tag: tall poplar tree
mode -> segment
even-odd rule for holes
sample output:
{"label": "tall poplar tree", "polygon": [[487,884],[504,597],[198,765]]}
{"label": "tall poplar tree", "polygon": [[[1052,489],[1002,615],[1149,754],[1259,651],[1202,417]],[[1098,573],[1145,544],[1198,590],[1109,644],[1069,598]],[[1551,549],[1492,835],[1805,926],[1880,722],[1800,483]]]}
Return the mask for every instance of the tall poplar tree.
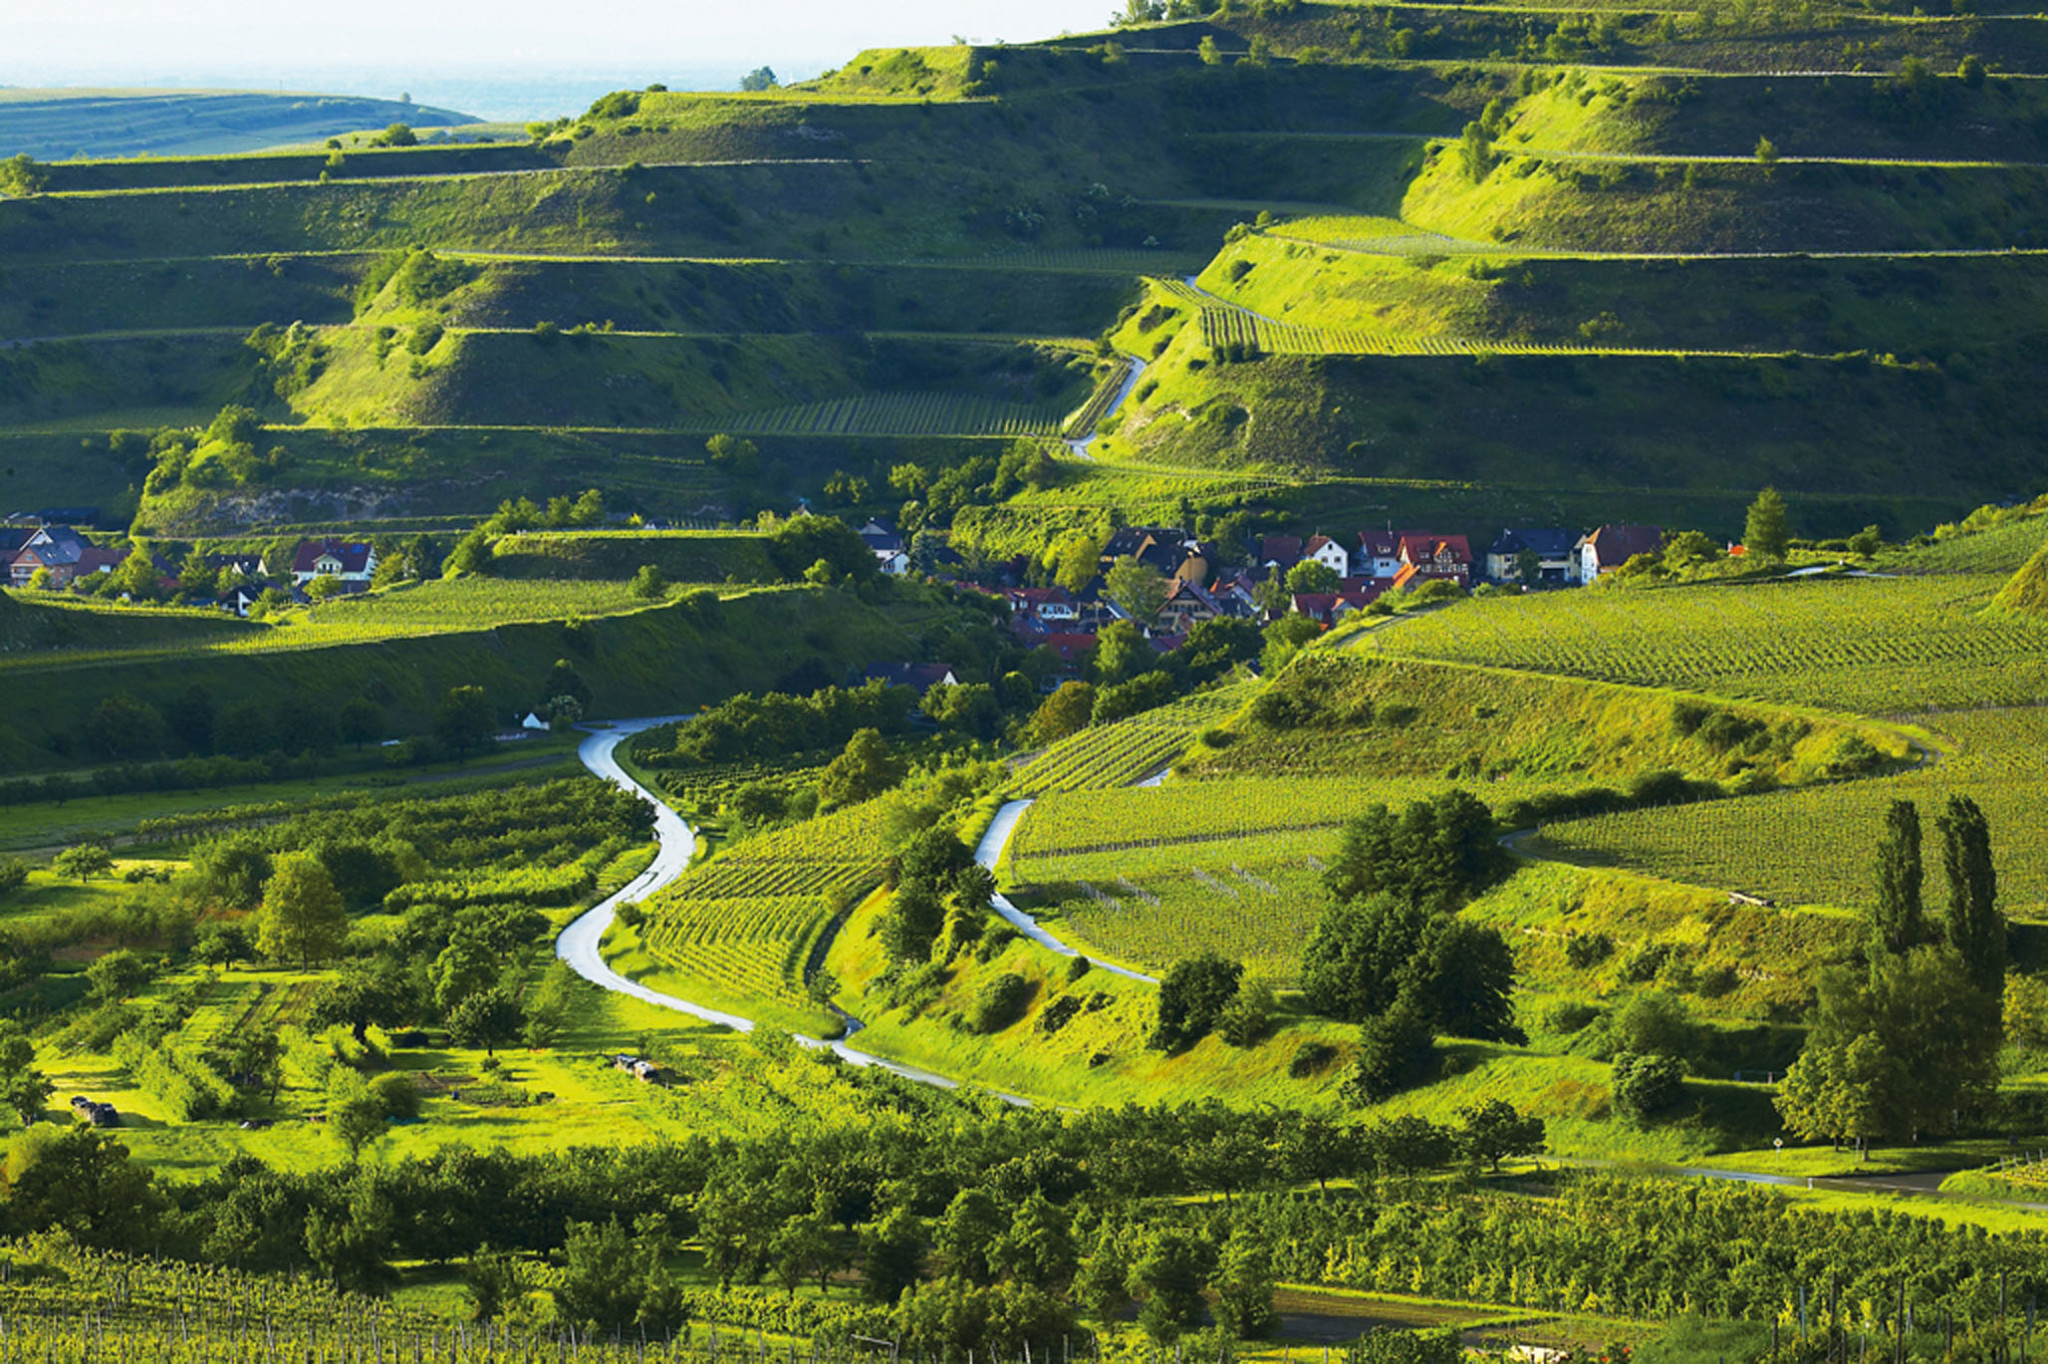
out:
{"label": "tall poplar tree", "polygon": [[1889,955],[1900,955],[1929,940],[1923,900],[1924,872],[1921,849],[1921,825],[1917,807],[1909,800],[1893,800],[1887,813],[1885,828],[1877,849],[1877,894],[1871,924],[1874,947]]}
{"label": "tall poplar tree", "polygon": [[1943,840],[1943,862],[1949,893],[1945,924],[1946,936],[1977,988],[2002,999],[2006,964],[2006,924],[1997,906],[1997,884],[1987,820],[1976,803],[1966,796],[1952,795],[1936,823]]}

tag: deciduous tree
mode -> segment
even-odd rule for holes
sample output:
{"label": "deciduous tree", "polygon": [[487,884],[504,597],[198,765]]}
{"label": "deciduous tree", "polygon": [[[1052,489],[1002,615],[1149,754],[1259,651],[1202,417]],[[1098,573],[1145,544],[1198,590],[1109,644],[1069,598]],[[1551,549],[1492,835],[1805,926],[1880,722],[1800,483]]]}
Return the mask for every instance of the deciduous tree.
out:
{"label": "deciduous tree", "polygon": [[258,949],[273,960],[297,960],[302,966],[332,956],[340,947],[348,926],[343,903],[326,868],[313,853],[302,851],[280,855],[266,885],[258,915]]}

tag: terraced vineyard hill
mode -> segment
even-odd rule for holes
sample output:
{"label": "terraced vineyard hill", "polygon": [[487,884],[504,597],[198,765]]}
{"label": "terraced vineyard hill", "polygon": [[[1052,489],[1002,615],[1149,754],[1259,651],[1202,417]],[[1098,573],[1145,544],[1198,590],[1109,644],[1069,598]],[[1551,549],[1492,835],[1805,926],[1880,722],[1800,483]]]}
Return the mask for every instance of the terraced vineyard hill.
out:
{"label": "terraced vineyard hill", "polygon": [[[1036,45],[871,51],[813,83],[755,96],[621,91],[525,143],[35,166],[1,208],[0,464],[16,504],[95,504],[151,530],[189,532],[365,515],[474,514],[506,495],[605,486],[617,505],[670,514],[737,515],[834,488],[840,505],[890,511],[953,468],[973,486],[1008,442],[1101,430],[1088,455],[967,536],[1025,542],[1131,495],[1121,470],[1179,471],[1172,502],[1425,516],[1487,534],[1505,515],[1596,522],[1643,498],[1730,534],[1746,489],[1772,481],[1797,498],[1804,530],[1902,529],[2048,484],[2036,363],[2048,157],[2043,20],[1837,11],[1619,13],[1286,3]],[[229,401],[258,406],[279,457],[239,481],[155,475],[142,444],[114,432],[201,423]],[[718,431],[754,438],[759,460],[713,467],[703,442]],[[1128,402],[1112,404],[1120,352],[1151,362]]]}

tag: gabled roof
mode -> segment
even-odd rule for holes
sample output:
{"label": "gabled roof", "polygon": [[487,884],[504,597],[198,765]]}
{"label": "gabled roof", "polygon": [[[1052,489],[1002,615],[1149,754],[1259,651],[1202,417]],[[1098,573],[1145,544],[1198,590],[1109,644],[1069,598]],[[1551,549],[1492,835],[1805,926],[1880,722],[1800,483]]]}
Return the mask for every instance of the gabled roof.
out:
{"label": "gabled roof", "polygon": [[1372,557],[1393,557],[1398,555],[1401,537],[1395,531],[1360,531],[1358,538],[1359,553]]}
{"label": "gabled roof", "polygon": [[89,547],[74,535],[66,538],[35,539],[18,550],[12,561],[15,565],[26,568],[43,567],[60,568],[75,565]]}
{"label": "gabled roof", "polygon": [[1524,549],[1534,550],[1542,559],[1568,558],[1578,539],[1569,531],[1557,528],[1509,528],[1503,530],[1489,551],[1491,555],[1508,556],[1518,555]]}
{"label": "gabled roof", "polygon": [[1147,636],[1147,642],[1157,654],[1165,655],[1174,652],[1185,643],[1187,636],[1183,633],[1155,632]]}
{"label": "gabled roof", "polygon": [[1400,556],[1406,563],[1415,564],[1435,562],[1446,550],[1451,561],[1463,565],[1471,565],[1473,559],[1467,538],[1462,535],[1437,535],[1425,533],[1405,533],[1400,536]]}
{"label": "gabled roof", "polygon": [[1097,637],[1094,633],[1072,632],[1047,633],[1039,642],[1038,646],[1054,654],[1063,664],[1075,664],[1085,652],[1096,647]]}
{"label": "gabled roof", "polygon": [[301,543],[295,554],[292,567],[294,573],[310,574],[317,571],[315,566],[322,558],[330,556],[340,563],[342,573],[360,573],[366,571],[371,553],[371,546],[366,543],[325,539]]}
{"label": "gabled roof", "polygon": [[1290,566],[1302,556],[1303,543],[1299,537],[1288,535],[1270,535],[1261,537],[1257,556],[1260,562]]}
{"label": "gabled roof", "polygon": [[31,526],[7,525],[0,525],[0,559],[10,559],[25,546],[30,538],[34,536],[39,528]]}
{"label": "gabled roof", "polygon": [[866,545],[878,554],[899,552],[904,549],[905,543],[902,536],[887,522],[878,518],[873,518],[857,532]]}
{"label": "gabled roof", "polygon": [[1577,543],[1593,549],[1598,563],[1604,566],[1618,566],[1638,554],[1659,552],[1663,545],[1663,533],[1660,527],[1635,525],[1603,525]]}
{"label": "gabled roof", "polygon": [[1302,552],[1304,556],[1312,557],[1324,547],[1334,545],[1342,550],[1342,545],[1331,537],[1318,533],[1309,538],[1302,546]]}
{"label": "gabled roof", "polygon": [[880,681],[890,686],[910,686],[921,694],[934,685],[949,684],[957,681],[957,675],[950,666],[942,663],[924,663],[897,662],[872,664],[863,672],[863,681]]}
{"label": "gabled roof", "polygon": [[1002,595],[1014,601],[1037,606],[1052,604],[1072,604],[1075,598],[1062,587],[1056,585],[1047,587],[1021,587],[1004,589]]}
{"label": "gabled roof", "polygon": [[1176,585],[1169,593],[1161,609],[1178,604],[1185,605],[1191,603],[1221,615],[1223,609],[1209,591],[1187,580],[1177,580]]}
{"label": "gabled roof", "polygon": [[[110,572],[121,567],[128,557],[127,552],[88,545],[81,550],[73,564],[79,574],[98,572]],[[157,566],[160,574],[164,573],[164,566],[160,562]]]}

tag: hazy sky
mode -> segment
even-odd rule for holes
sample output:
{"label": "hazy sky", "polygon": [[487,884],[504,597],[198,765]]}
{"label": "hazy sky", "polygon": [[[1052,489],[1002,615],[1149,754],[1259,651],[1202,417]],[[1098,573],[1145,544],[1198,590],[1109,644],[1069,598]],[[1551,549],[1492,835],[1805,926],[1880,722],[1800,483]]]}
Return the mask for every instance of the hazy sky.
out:
{"label": "hazy sky", "polygon": [[10,0],[4,37],[0,37],[0,83],[21,86],[176,79],[266,86],[297,73],[475,72],[479,68],[723,71],[768,63],[801,75],[838,63],[862,47],[947,42],[956,33],[979,41],[1022,40],[1102,27],[1111,7],[1110,0],[672,0],[608,0],[579,4],[553,0],[356,0],[346,5],[316,5],[304,0]]}

